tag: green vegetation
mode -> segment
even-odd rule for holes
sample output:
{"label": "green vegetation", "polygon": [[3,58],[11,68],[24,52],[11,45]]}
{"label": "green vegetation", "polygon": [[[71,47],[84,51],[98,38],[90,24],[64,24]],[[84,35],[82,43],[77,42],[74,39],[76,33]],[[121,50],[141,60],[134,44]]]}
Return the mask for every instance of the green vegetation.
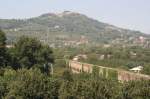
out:
{"label": "green vegetation", "polygon": [[[149,73],[150,65],[150,53],[149,48],[135,47],[136,46],[127,47],[113,46],[115,47],[104,48],[103,46],[99,46],[97,47],[80,47],[73,50],[69,48],[68,49],[66,48],[71,53],[76,53],[72,55],[72,57],[69,58],[73,59],[75,55],[76,56],[82,54],[80,55],[85,55],[88,57],[86,58],[82,58],[82,57],[78,59],[78,61],[92,64],[100,66],[108,67],[113,68],[129,70],[130,69],[139,66],[143,66],[143,71],[140,73],[148,74],[149,76],[150,72]],[[66,54],[70,55],[72,54],[67,53]]]}
{"label": "green vegetation", "polygon": [[[119,42],[119,44],[133,44],[133,43],[139,36],[143,36],[144,37],[149,38],[149,35],[144,34],[138,31],[134,31],[126,29],[122,29],[112,25],[107,24],[102,22],[98,22],[98,21],[87,17],[87,16],[78,13],[70,12],[69,13],[71,14],[67,14],[69,12],[64,12],[59,14],[56,14],[52,13],[48,14],[44,14],[40,16],[28,19],[21,19],[23,20],[17,19],[8,20],[4,19],[0,19],[0,28],[4,30],[5,30],[6,34],[7,34],[8,40],[7,42],[10,43],[16,41],[18,37],[24,35],[37,38],[40,40],[44,41],[48,39],[49,40],[45,42],[48,44],[55,44],[55,46],[62,46],[64,43],[61,42],[74,41],[78,42],[81,36],[83,36],[83,35],[89,40],[90,44],[96,43],[97,44],[101,43],[104,44],[104,43],[107,44],[114,42]],[[71,45],[74,46],[74,44]]]}
{"label": "green vegetation", "polygon": [[21,37],[15,45],[14,52],[12,53],[15,53],[15,56],[13,57],[17,57],[17,60],[15,60],[19,63],[17,64],[13,64],[13,67],[14,65],[16,69],[16,65],[20,64],[19,65],[18,69],[19,68],[22,67],[31,68],[32,66],[41,65],[48,64],[49,62],[52,63],[54,62],[53,57],[52,53],[53,55],[52,49],[47,46],[43,45],[37,40],[33,38],[23,37]]}
{"label": "green vegetation", "polygon": [[6,64],[6,59],[7,61],[6,54],[6,38],[4,32],[0,30],[0,66],[5,66]]}
{"label": "green vegetation", "polygon": [[142,72],[146,74],[150,75],[150,64],[147,64],[144,68]]}
{"label": "green vegetation", "polygon": [[[6,40],[3,32],[0,32],[0,43],[2,46],[0,56],[2,60],[0,62],[2,66],[0,66],[0,99],[149,99],[150,95],[150,80],[135,81],[120,83],[115,79],[108,79],[107,73],[115,77],[115,72],[102,69],[102,75],[104,74],[105,77],[101,76],[97,76],[100,72],[97,67],[92,68],[94,70],[93,74],[88,74],[84,73],[78,74],[72,74],[66,67],[65,62],[64,64],[65,59],[71,58],[77,53],[84,50],[74,51],[77,49],[68,48],[56,49],[52,49],[48,46],[44,45],[35,38],[29,38],[24,36],[19,39],[16,43],[14,47],[10,48],[6,48],[5,43]],[[53,63],[54,69],[54,75],[51,74],[51,69],[49,63]],[[5,56],[9,58],[5,58]]]}
{"label": "green vegetation", "polygon": [[50,64],[54,63],[54,58],[52,49],[46,45],[42,45],[41,42],[34,38],[30,38],[23,36],[16,42],[14,47],[8,48],[7,49],[5,44],[6,38],[3,32],[1,30],[0,35],[0,46],[1,44],[0,53],[0,68],[6,68],[10,67],[16,70],[22,68],[28,68],[26,69],[34,68],[38,68],[43,72],[48,73],[50,70]]}
{"label": "green vegetation", "polygon": [[100,78],[94,77],[89,75],[87,78],[83,75],[85,74],[75,75],[71,74],[69,71],[65,71],[63,74],[58,76],[59,77],[46,76],[37,69],[22,69],[15,71],[11,69],[6,69],[3,75],[4,76],[0,76],[0,99],[149,99],[150,93],[150,86],[149,88],[150,81],[133,81],[126,83],[122,84],[118,82],[99,77]]}
{"label": "green vegetation", "polygon": [[[140,72],[144,74],[150,75],[150,70],[149,72],[150,66],[150,53],[149,48],[144,48],[135,46],[127,47],[115,46],[107,48],[106,48],[102,46],[93,47],[89,46],[79,46],[81,47],[74,48],[70,47],[66,47],[56,48],[54,50],[54,55],[56,59],[56,61],[63,65],[64,64],[63,60],[66,59],[72,59],[76,56],[81,55],[86,55],[87,57],[88,58],[80,57],[79,56],[78,61],[81,62],[93,64],[95,65],[107,67],[120,69],[127,70],[128,70],[135,67],[139,66],[143,66],[143,71]],[[115,76],[115,73],[114,74]]]}

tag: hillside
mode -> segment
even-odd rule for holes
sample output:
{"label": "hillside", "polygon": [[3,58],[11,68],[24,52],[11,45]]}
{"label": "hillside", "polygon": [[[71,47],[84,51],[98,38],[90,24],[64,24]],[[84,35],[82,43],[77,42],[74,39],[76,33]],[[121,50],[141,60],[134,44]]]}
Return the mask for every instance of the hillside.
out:
{"label": "hillside", "polygon": [[119,28],[115,26],[101,22],[98,21],[90,18],[84,15],[77,13],[68,11],[64,11],[66,12],[56,14],[54,13],[50,13],[44,14],[40,16],[28,19],[0,19],[0,28],[4,30],[7,34],[8,39],[8,43],[15,41],[18,37],[22,35],[26,35],[36,37],[42,41],[47,43],[51,45],[63,45],[61,44],[70,45],[91,44],[111,44],[138,44],[138,40],[141,36],[144,40],[149,40],[149,35],[147,35],[138,31],[134,31],[126,29]]}

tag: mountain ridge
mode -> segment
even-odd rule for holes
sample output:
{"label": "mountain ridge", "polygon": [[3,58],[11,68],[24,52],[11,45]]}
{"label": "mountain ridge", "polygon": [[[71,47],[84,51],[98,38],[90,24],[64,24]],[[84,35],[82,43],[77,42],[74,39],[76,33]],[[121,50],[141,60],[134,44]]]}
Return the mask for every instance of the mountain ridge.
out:
{"label": "mountain ridge", "polygon": [[[111,25],[111,26],[126,30],[135,31],[140,32],[144,34],[146,34],[148,33],[145,33],[139,30],[131,29],[118,26],[113,24],[109,24],[108,22],[103,22],[99,20],[92,17],[87,16],[87,15],[72,11],[65,11],[61,12],[58,13],[57,11],[57,13],[51,12],[46,13],[42,14],[38,15],[40,16],[35,16],[24,18],[0,18],[0,20],[28,20],[34,18],[46,16],[52,16],[50,15],[57,16],[61,17],[63,13],[64,14],[67,13],[72,14],[81,15],[89,18],[100,22],[102,23]],[[150,34],[148,34],[148,35],[149,35]]]}
{"label": "mountain ridge", "polygon": [[97,20],[90,18],[85,15],[75,12],[67,11],[65,11],[61,13],[46,13],[39,16],[26,19],[0,19],[0,28],[4,30],[6,32],[9,41],[12,40],[12,41],[22,35],[27,35],[31,36],[36,37],[41,40],[48,39],[49,39],[49,42],[56,41],[56,42],[59,41],[55,39],[70,39],[68,38],[76,39],[74,38],[78,39],[82,36],[85,36],[88,40],[92,42],[103,43],[110,43],[115,40],[119,39],[123,39],[123,41],[126,41],[126,39],[132,39],[132,42],[140,36],[142,36],[149,39],[149,35],[147,34],[145,34],[139,31],[129,30],[130,29],[125,29],[106,23],[101,22]]}

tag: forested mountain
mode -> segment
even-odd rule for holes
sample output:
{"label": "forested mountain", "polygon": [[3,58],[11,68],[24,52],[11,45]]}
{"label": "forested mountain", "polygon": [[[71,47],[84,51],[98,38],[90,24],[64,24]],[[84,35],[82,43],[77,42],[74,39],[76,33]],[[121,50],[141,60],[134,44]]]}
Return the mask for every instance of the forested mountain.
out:
{"label": "forested mountain", "polygon": [[[115,26],[100,22],[96,20],[90,18],[84,15],[78,13],[67,11],[66,11],[62,13],[50,13],[44,14],[40,16],[28,19],[0,19],[0,28],[4,30],[7,34],[8,40],[9,43],[22,35],[27,35],[39,38],[41,41],[45,41],[50,44],[54,43],[60,43],[64,44],[65,43],[69,45],[71,43],[69,42],[80,43],[94,43],[92,42],[101,43],[122,43],[133,44],[138,38],[142,36],[142,38],[147,39],[149,38],[149,35],[147,35],[138,31],[134,31],[126,29],[119,28]],[[80,41],[82,42],[77,42]]]}

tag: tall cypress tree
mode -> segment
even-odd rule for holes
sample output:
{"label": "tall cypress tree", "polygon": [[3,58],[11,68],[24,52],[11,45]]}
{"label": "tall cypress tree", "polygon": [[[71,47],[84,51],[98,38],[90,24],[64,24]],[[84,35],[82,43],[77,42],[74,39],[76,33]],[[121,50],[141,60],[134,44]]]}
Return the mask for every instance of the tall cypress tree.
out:
{"label": "tall cypress tree", "polygon": [[0,32],[0,67],[5,66],[6,60],[6,38],[5,34],[1,29]]}

